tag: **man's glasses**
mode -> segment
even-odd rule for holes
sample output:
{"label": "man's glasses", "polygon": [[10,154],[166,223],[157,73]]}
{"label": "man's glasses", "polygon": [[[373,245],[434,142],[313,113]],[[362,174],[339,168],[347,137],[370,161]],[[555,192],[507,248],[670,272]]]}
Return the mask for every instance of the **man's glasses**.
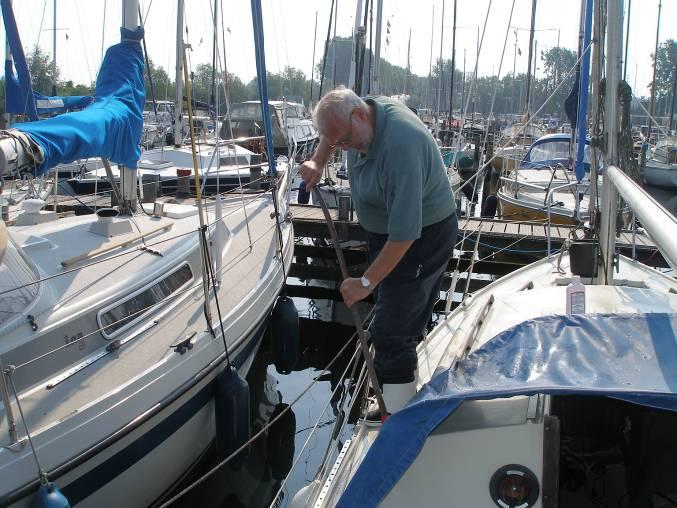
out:
{"label": "man's glasses", "polygon": [[349,130],[347,135],[333,143],[330,143],[329,146],[331,148],[335,148],[339,146],[343,147],[344,146],[349,146],[352,142],[352,122],[353,114],[354,110],[350,112],[349,121]]}

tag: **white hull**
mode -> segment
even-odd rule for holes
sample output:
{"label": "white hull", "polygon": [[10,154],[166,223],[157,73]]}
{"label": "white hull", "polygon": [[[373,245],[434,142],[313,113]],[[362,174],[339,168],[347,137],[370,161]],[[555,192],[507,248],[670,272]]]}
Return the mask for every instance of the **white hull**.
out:
{"label": "white hull", "polygon": [[[0,322],[0,352],[5,365],[19,365],[13,376],[41,466],[75,506],[146,506],[170,489],[203,452],[215,436],[211,380],[225,367],[225,357],[213,288],[209,300],[214,335],[209,331],[205,318],[196,208],[185,205],[168,205],[161,220],[140,214],[134,217],[134,230],[108,238],[90,232],[98,222],[96,216],[75,217],[32,227],[12,228],[13,238],[42,279],[29,304],[15,306]],[[230,357],[242,375],[246,375],[261,338],[261,334],[291,262],[293,251],[293,230],[290,222],[280,221],[284,250],[280,256],[270,193],[261,193],[245,197],[233,196],[223,202],[223,225],[217,221],[214,203],[208,203],[212,256],[222,255],[222,270],[217,275],[221,314]],[[0,475],[4,478],[0,490],[0,504],[28,505],[38,484],[34,459],[26,442],[22,420],[17,420],[20,443],[11,445],[3,406],[0,427]],[[189,266],[190,279],[151,307],[141,295],[157,293],[170,277]],[[117,249],[61,267],[59,262],[133,237],[137,231],[149,232],[143,244],[133,240]],[[143,307],[128,319],[117,313],[114,330],[104,323],[107,314],[133,298],[138,294]],[[278,190],[281,218],[286,216],[286,174]],[[176,351],[175,344],[189,340],[192,347],[183,352]],[[223,228],[224,241],[220,253],[216,228]],[[37,327],[32,330],[26,317],[30,312]],[[150,244],[160,255],[139,249]],[[19,412],[12,396],[13,412],[18,419]],[[172,229],[156,231],[167,223]]]}

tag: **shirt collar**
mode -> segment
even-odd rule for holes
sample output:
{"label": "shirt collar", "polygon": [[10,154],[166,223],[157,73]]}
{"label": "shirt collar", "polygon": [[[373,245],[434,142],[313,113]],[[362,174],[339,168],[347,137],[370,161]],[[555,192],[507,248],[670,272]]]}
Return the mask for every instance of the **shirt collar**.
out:
{"label": "shirt collar", "polygon": [[369,105],[373,106],[373,110],[375,117],[373,138],[366,155],[366,159],[373,159],[377,157],[382,147],[382,138],[384,134],[385,120],[385,113],[383,105],[377,101],[372,95],[365,98],[365,102]]}

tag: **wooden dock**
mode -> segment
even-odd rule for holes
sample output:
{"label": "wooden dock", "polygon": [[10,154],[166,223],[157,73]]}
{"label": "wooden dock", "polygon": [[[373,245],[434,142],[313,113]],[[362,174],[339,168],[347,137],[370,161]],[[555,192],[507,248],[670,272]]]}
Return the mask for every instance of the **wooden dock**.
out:
{"label": "wooden dock", "polygon": [[[459,222],[459,235],[465,238],[461,250],[472,251],[479,233],[480,239],[479,249],[482,258],[494,252],[501,255],[500,260],[524,264],[543,257],[547,254],[548,227],[540,222],[520,222],[481,218],[468,218],[460,217]],[[290,208],[296,236],[325,239],[329,237],[328,229],[321,209],[317,206],[293,204]],[[668,267],[649,236],[638,231],[635,244],[636,258],[640,261],[654,267]],[[332,209],[331,213],[342,241],[366,241],[366,233],[354,218],[347,221],[338,221],[338,210]],[[551,230],[551,252],[558,251],[566,240],[584,236],[582,226],[552,225]],[[632,257],[632,232],[625,231],[617,240],[617,247],[624,256]]]}

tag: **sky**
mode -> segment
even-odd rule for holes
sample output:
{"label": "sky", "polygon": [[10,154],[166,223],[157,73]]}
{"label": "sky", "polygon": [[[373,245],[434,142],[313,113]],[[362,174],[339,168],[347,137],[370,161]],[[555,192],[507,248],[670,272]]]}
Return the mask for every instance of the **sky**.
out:
{"label": "sky", "polygon": [[[514,64],[517,73],[526,72],[532,0],[515,0],[510,29],[508,23],[513,0],[457,0],[456,62],[458,68],[473,71],[477,55],[477,37],[484,32],[478,67],[478,75],[510,74]],[[383,0],[384,32],[382,56],[391,63],[406,67],[409,34],[411,30],[411,68],[413,73],[422,76],[428,75],[432,58],[452,58],[453,0]],[[118,0],[57,0],[57,43],[56,56],[62,79],[71,79],[76,83],[94,82],[102,57],[102,49],[118,41],[122,2]],[[331,0],[261,0],[264,22],[267,69],[276,73],[289,66],[298,68],[310,75],[315,40],[315,63],[321,58],[329,20]],[[633,0],[631,7],[630,40],[627,79],[638,95],[649,95],[659,0]],[[219,46],[225,36],[225,55],[228,69],[247,82],[256,75],[250,7],[250,0],[222,0],[224,31],[219,30]],[[578,40],[580,0],[539,0],[536,12],[536,40],[538,52],[559,46],[576,50]],[[149,56],[155,63],[174,75],[177,0],[141,0]],[[38,43],[47,53],[52,54],[53,0],[14,0],[14,9],[25,52]],[[185,0],[186,40],[192,47],[189,57],[191,68],[200,63],[212,63],[212,0]],[[677,38],[677,0],[663,0],[659,41]],[[337,35],[351,36],[357,0],[336,0],[338,4]],[[390,21],[390,43],[385,42],[385,24]],[[536,71],[537,78],[543,71],[539,60]],[[515,57],[515,42],[521,53]],[[501,65],[504,43],[506,47]]]}

